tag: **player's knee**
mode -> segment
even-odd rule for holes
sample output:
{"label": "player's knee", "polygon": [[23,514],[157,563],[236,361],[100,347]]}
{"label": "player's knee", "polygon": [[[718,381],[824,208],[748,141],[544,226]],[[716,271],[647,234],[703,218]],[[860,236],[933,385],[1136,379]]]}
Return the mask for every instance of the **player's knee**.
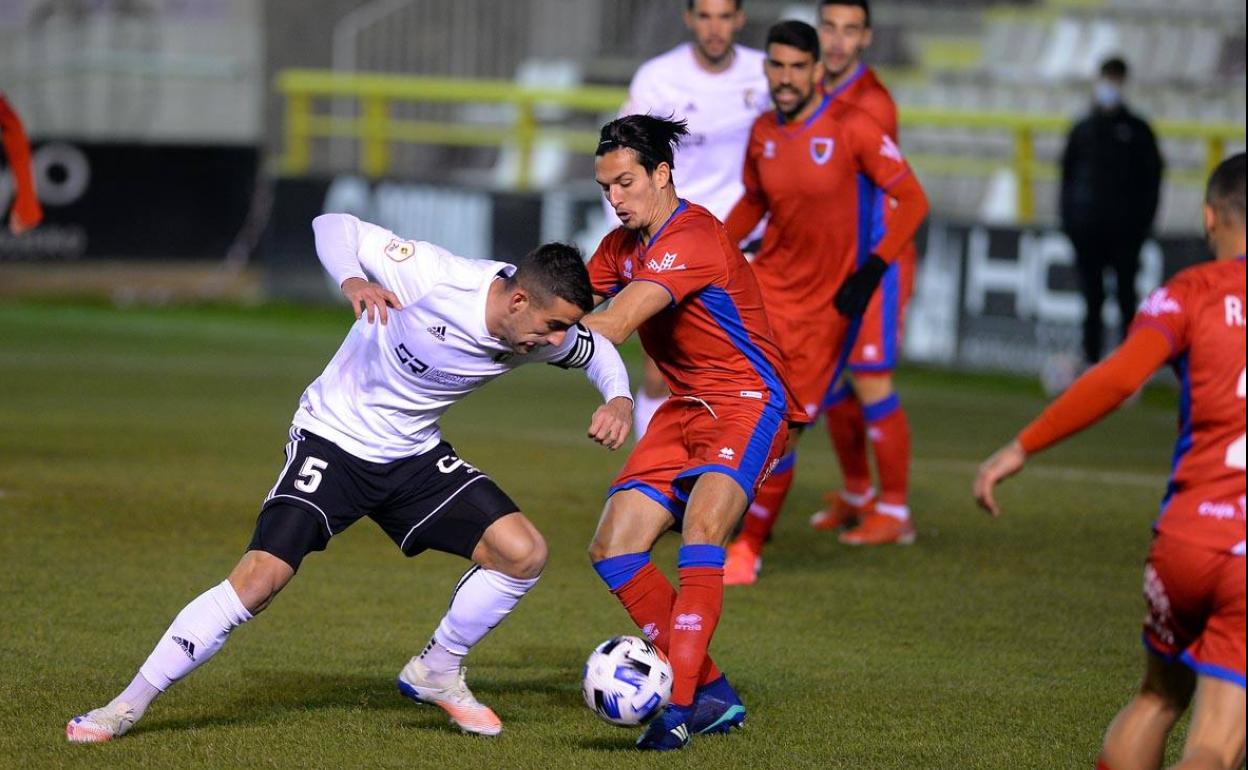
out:
{"label": "player's knee", "polygon": [[538,530],[526,520],[516,520],[496,532],[488,532],[477,553],[479,558],[474,559],[486,567],[517,579],[533,579],[540,575],[546,564],[548,553],[546,542]]}
{"label": "player's knee", "polygon": [[610,557],[611,554],[606,543],[596,536],[591,542],[587,550],[589,558],[591,563],[596,563]]}
{"label": "player's knee", "polygon": [[294,570],[283,560],[267,552],[256,550],[252,550],[247,552],[230,574],[228,579],[240,601],[253,616],[264,610],[294,575]]}
{"label": "player's knee", "polygon": [[260,513],[252,539],[247,549],[249,553],[260,553],[272,558],[277,564],[261,560],[269,569],[257,574],[256,579],[262,581],[266,579],[265,575],[283,572],[282,567],[289,571],[285,581],[296,572],[305,556],[311,552],[325,550],[329,537],[322,523],[315,514],[299,506],[279,503],[265,507]]}

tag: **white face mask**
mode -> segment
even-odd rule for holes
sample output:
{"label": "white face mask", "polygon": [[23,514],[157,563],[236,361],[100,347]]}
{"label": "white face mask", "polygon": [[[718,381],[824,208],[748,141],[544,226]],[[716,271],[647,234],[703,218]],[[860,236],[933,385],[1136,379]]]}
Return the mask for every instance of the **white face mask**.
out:
{"label": "white face mask", "polygon": [[1101,79],[1096,82],[1094,89],[1094,100],[1097,105],[1104,109],[1114,109],[1121,105],[1122,101],[1122,91],[1120,85],[1115,82],[1105,79]]}

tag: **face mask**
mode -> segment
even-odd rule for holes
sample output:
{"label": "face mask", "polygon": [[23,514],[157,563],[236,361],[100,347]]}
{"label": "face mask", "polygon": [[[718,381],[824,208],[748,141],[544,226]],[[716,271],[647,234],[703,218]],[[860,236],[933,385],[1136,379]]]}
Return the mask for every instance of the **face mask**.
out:
{"label": "face mask", "polygon": [[1119,85],[1111,81],[1102,79],[1097,81],[1094,90],[1094,100],[1097,105],[1104,109],[1113,109],[1119,107],[1122,101],[1122,93]]}

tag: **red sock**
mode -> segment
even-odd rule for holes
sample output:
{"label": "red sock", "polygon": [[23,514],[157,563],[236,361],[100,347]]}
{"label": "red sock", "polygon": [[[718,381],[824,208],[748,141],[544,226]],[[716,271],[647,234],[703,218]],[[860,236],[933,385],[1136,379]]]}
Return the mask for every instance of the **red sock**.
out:
{"label": "red sock", "polygon": [[1110,766],[1106,763],[1104,759],[1098,756],[1095,766],[1095,770],[1111,770]]}
{"label": "red sock", "polygon": [[866,406],[864,411],[868,425],[868,434],[872,442],[880,479],[879,504],[905,508],[908,497],[908,479],[911,437],[909,425],[899,399],[895,393],[886,399]]}
{"label": "red sock", "polygon": [[685,567],[680,569],[680,591],[671,610],[671,636],[669,656],[674,676],[671,704],[684,707],[690,706],[700,679],[699,673],[709,658],[708,649],[722,609],[724,571],[722,567]]}
{"label": "red sock", "polygon": [[[668,654],[671,637],[670,620],[677,594],[663,573],[652,564],[648,564],[614,592],[638,627],[659,649]],[[708,654],[699,671],[697,686],[709,683],[723,675]]]}
{"label": "red sock", "polygon": [[861,404],[851,389],[846,387],[825,411],[827,429],[838,458],[845,491],[855,495],[865,495],[871,490],[871,477],[868,457],[867,428]]}
{"label": "red sock", "polygon": [[793,482],[795,466],[795,453],[791,453],[781,458],[776,468],[763,483],[746,513],[743,528],[740,537],[760,551],[775,525],[785,500]]}

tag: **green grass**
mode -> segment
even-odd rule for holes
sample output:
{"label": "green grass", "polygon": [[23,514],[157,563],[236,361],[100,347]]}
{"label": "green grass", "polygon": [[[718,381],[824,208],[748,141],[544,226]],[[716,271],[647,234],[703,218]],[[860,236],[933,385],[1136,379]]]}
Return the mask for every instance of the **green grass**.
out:
{"label": "green grass", "polygon": [[[1001,492],[1007,516],[993,523],[974,509],[968,492],[974,466],[1042,407],[1035,386],[1020,380],[907,370],[898,377],[915,435],[913,495],[920,540],[910,549],[851,550],[809,530],[805,518],[836,478],[823,429],[805,437],[796,486],[756,587],[730,590],[713,650],[752,710],[743,734],[699,741],[679,757],[641,757],[630,749],[635,733],[601,724],[580,703],[579,667],[597,641],[632,629],[628,617],[595,577],[584,555],[606,488],[624,457],[598,449],[582,436],[597,396],[580,375],[538,366],[493,384],[451,412],[443,428],[463,456],[495,477],[546,535],[552,558],[541,584],[471,658],[470,682],[504,719],[506,731],[495,741],[453,733],[440,711],[401,700],[392,683],[398,670],[427,640],[465,563],[437,553],[406,561],[378,529],[363,521],[306,561],[300,575],[263,616],[238,630],[218,658],[164,695],[126,739],[102,746],[66,745],[62,729],[68,717],[109,700],[129,680],[171,618],[188,600],[225,577],[248,541],[259,502],[275,480],[297,396],[331,356],[349,323],[345,310],[195,308],[118,310],[99,305],[11,304],[0,309],[0,764],[15,767],[579,767],[1089,768],[1104,727],[1132,692],[1139,672],[1140,571],[1173,440],[1173,397],[1155,395],[1041,459]],[[659,545],[656,561],[671,573],[676,543],[670,536]]]}

